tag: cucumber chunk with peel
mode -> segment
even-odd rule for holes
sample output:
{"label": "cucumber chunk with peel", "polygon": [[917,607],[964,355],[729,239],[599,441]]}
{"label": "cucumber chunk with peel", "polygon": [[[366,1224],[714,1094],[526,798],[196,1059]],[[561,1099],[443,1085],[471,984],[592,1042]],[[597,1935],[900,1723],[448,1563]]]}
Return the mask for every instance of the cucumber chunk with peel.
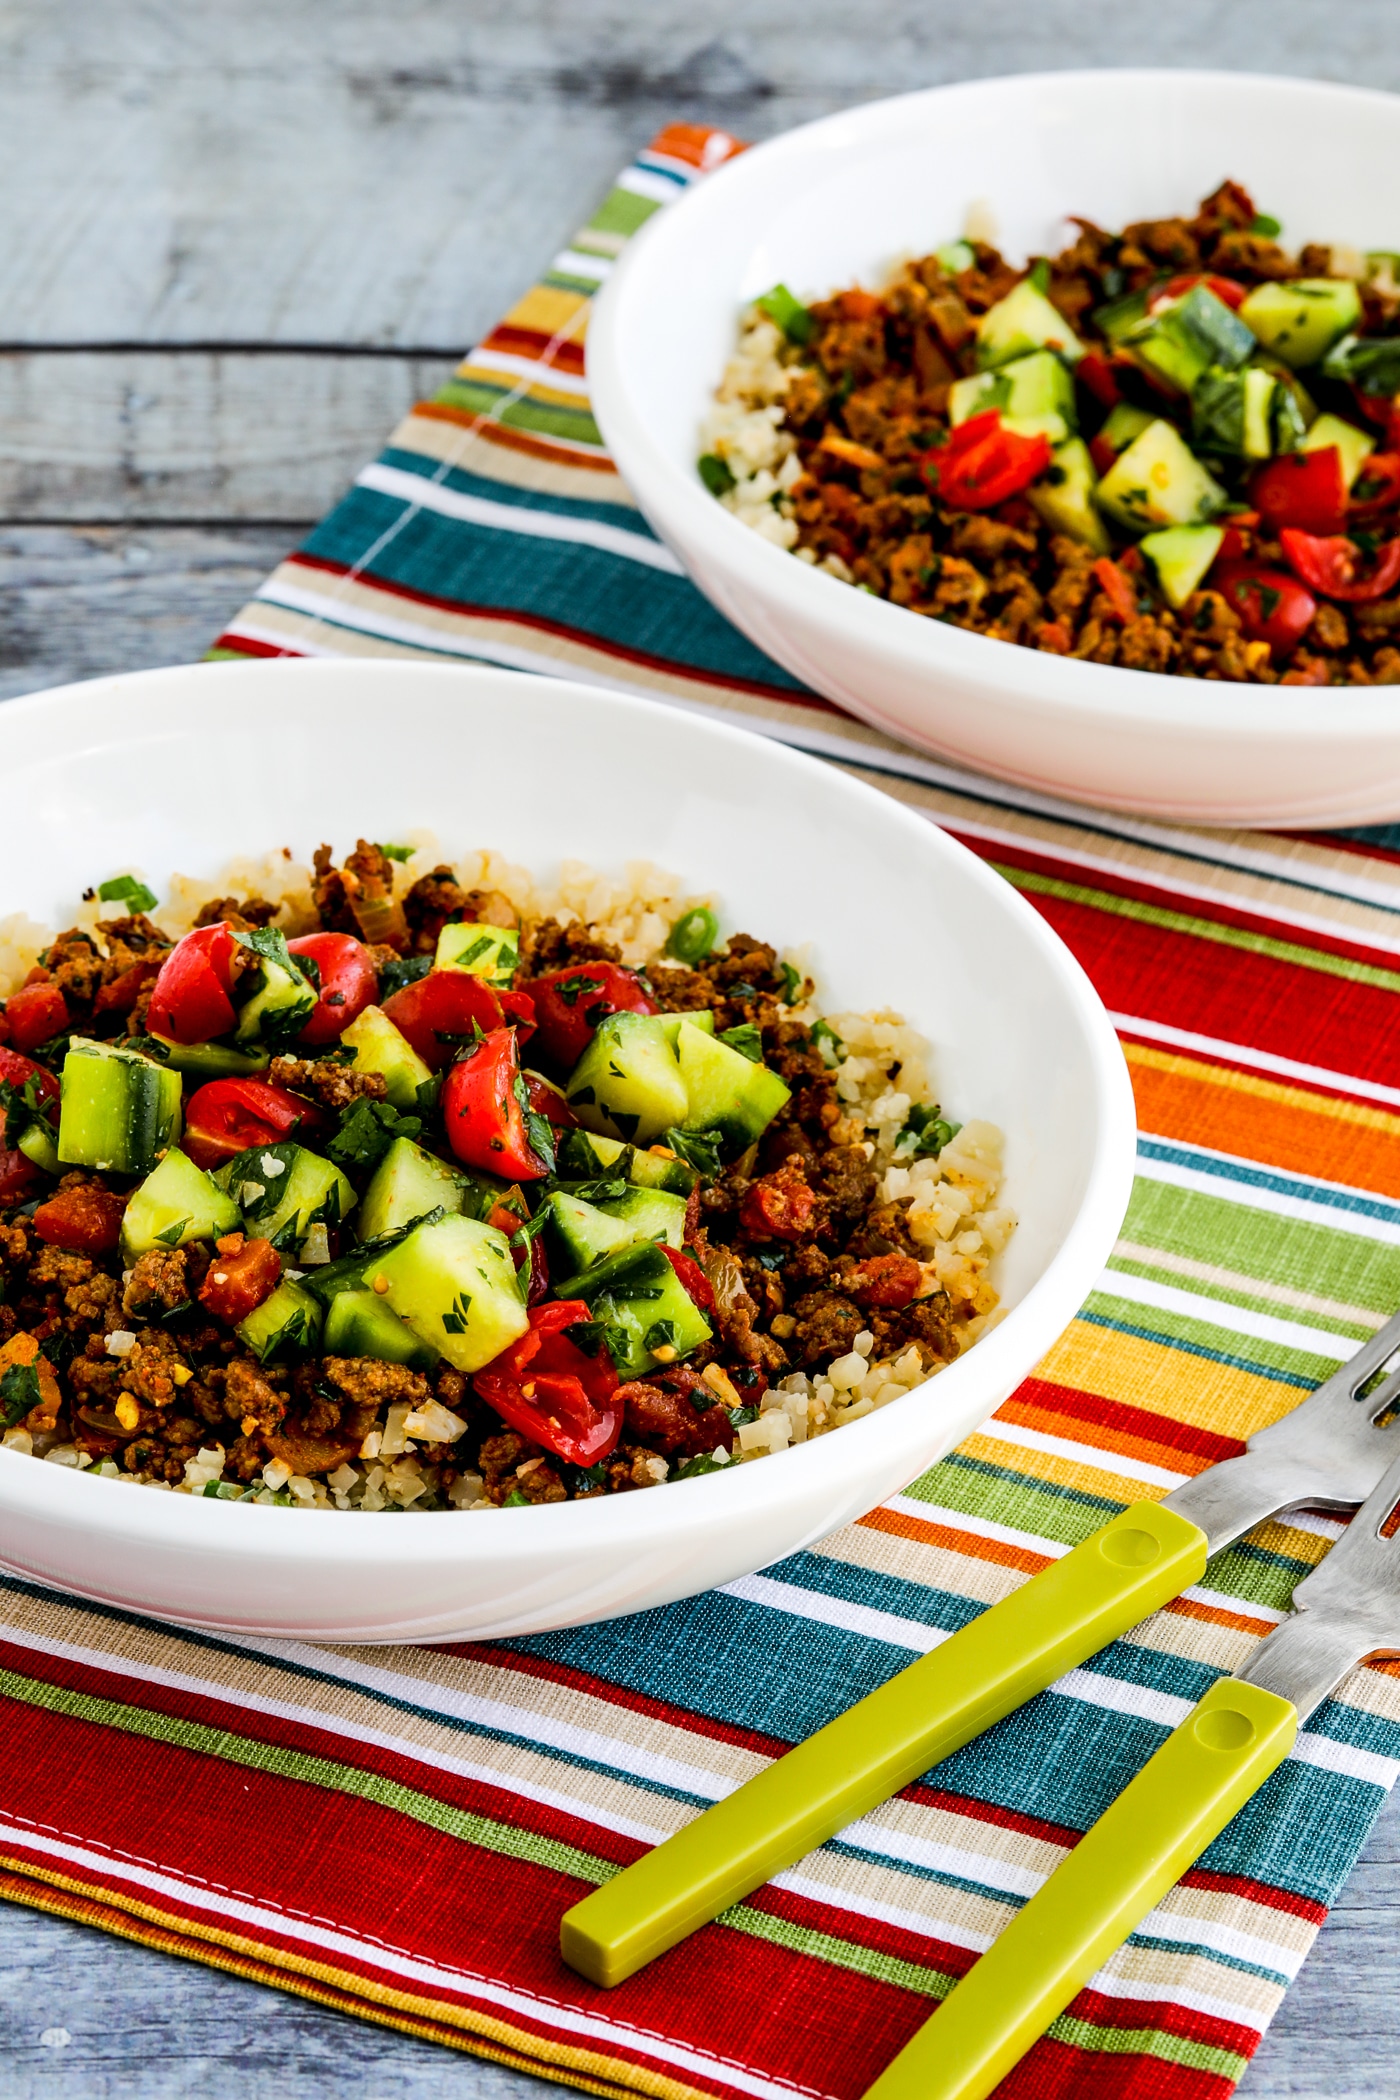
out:
{"label": "cucumber chunk with peel", "polygon": [[235,1332],[263,1364],[315,1348],[321,1336],[322,1309],[318,1301],[295,1280],[284,1278],[268,1298],[236,1325]]}
{"label": "cucumber chunk with peel", "polygon": [[406,1138],[395,1138],[380,1161],[360,1203],[356,1229],[360,1238],[366,1241],[395,1230],[438,1208],[449,1213],[481,1214],[484,1187],[469,1174],[441,1160]]}
{"label": "cucumber chunk with peel", "polygon": [[561,1176],[585,1180],[608,1176],[627,1181],[641,1187],[662,1189],[687,1197],[699,1179],[697,1170],[663,1147],[641,1150],[613,1139],[604,1138],[580,1129],[563,1134],[557,1156],[557,1171]]}
{"label": "cucumber chunk with peel", "polygon": [[956,381],[949,393],[949,418],[952,428],[989,409],[1000,409],[1007,426],[1031,435],[1024,426],[1030,421],[1055,444],[1064,443],[1078,428],[1073,381],[1062,359],[1051,350],[1039,350],[990,370]]}
{"label": "cucumber chunk with peel", "polygon": [[180,1133],[182,1088],[180,1073],[141,1054],[109,1043],[76,1037],[71,1040],[62,1072],[58,1156],[62,1163],[132,1174],[147,1173]]}
{"label": "cucumber chunk with peel", "polygon": [[380,1361],[403,1364],[416,1371],[430,1369],[437,1360],[433,1351],[390,1309],[385,1298],[370,1290],[341,1291],[332,1299],[326,1313],[322,1344],[325,1354],[342,1357],[369,1357]]}
{"label": "cucumber chunk with peel", "polygon": [[546,1245],[557,1272],[566,1275],[581,1273],[606,1256],[633,1243],[638,1236],[626,1222],[605,1214],[602,1208],[556,1188],[544,1205]]}
{"label": "cucumber chunk with peel", "polygon": [[458,1215],[416,1225],[399,1243],[366,1264],[366,1281],[429,1348],[466,1374],[479,1370],[527,1330],[528,1320],[506,1234],[480,1221]]}
{"label": "cucumber chunk with peel", "polygon": [[1223,527],[1211,525],[1174,527],[1145,536],[1139,545],[1153,564],[1162,593],[1173,608],[1179,610],[1202,582],[1217,554],[1224,537]]}
{"label": "cucumber chunk with peel", "polygon": [[1250,291],[1239,308],[1239,317],[1268,351],[1291,367],[1304,367],[1317,363],[1340,337],[1355,326],[1361,315],[1361,301],[1355,282],[1331,278],[1260,284]]}
{"label": "cucumber chunk with peel", "polygon": [[1129,530],[1140,533],[1159,527],[1207,522],[1227,502],[1226,493],[1184,443],[1173,424],[1158,418],[1125,449],[1098,485],[1097,499],[1101,507]]}
{"label": "cucumber chunk with peel", "polygon": [[597,1207],[600,1212],[624,1226],[634,1239],[662,1241],[679,1251],[683,1244],[687,1203],[684,1197],[658,1189],[633,1187],[622,1197],[601,1199]]}
{"label": "cucumber chunk with peel", "polygon": [[122,1220],[121,1253],[126,1264],[158,1247],[177,1248],[196,1241],[211,1240],[240,1229],[241,1217],[235,1201],[177,1147],[172,1147],[131,1196]]}
{"label": "cucumber chunk with peel", "polygon": [[1375,449],[1376,441],[1373,436],[1334,414],[1325,413],[1315,420],[1300,443],[1298,450],[1309,451],[1335,446],[1339,454],[1344,487],[1349,491],[1357,478],[1366,459]]}
{"label": "cucumber chunk with peel", "polygon": [[355,1069],[382,1075],[391,1106],[408,1113],[420,1105],[419,1087],[432,1082],[433,1074],[401,1032],[380,1007],[372,1005],[366,1008],[343,1032],[340,1044],[355,1051]]}
{"label": "cucumber chunk with peel", "polygon": [[304,1239],[313,1222],[335,1227],[347,1216],[357,1201],[352,1184],[334,1163],[290,1140],[272,1145],[249,1148],[217,1172],[219,1181],[238,1204],[249,1230],[283,1250],[292,1249]]}
{"label": "cucumber chunk with peel", "polygon": [[620,1375],[625,1379],[640,1377],[659,1363],[671,1362],[693,1351],[711,1337],[711,1326],[681,1284],[669,1262],[655,1245],[643,1241],[612,1255],[558,1288],[561,1296],[582,1298],[607,1331],[608,1344]]}
{"label": "cucumber chunk with peel", "polygon": [[982,370],[1003,366],[1031,352],[1045,349],[1054,350],[1071,365],[1077,363],[1084,354],[1084,347],[1070,325],[1044,294],[1026,277],[982,316],[977,329],[976,358]]}
{"label": "cucumber chunk with peel", "polygon": [[565,1095],[583,1127],[603,1135],[645,1145],[660,1137],[665,1130],[683,1122],[687,1111],[687,1095],[679,1064],[662,1017],[619,1012],[604,1020],[569,1078]]}
{"label": "cucumber chunk with peel", "polygon": [[789,1098],[788,1086],[764,1064],[751,1062],[730,1045],[683,1023],[677,1034],[677,1056],[687,1104],[681,1129],[719,1132],[725,1144],[741,1150],[758,1137]]}
{"label": "cucumber chunk with peel", "polygon": [[511,986],[518,965],[519,937],[517,929],[476,922],[455,922],[444,926],[439,936],[433,966],[435,970],[452,969],[479,976],[494,986]]}
{"label": "cucumber chunk with peel", "polygon": [[1088,447],[1076,437],[1056,450],[1043,476],[1026,491],[1029,502],[1051,531],[1062,533],[1090,547],[1097,555],[1109,554],[1111,547],[1109,535],[1093,500],[1097,479]]}

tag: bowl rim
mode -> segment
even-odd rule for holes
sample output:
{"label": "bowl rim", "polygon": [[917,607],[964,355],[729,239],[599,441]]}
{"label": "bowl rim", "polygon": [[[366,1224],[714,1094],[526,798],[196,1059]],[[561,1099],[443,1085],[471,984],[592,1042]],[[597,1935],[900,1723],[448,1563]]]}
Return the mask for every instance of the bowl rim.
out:
{"label": "bowl rim", "polygon": [[[868,808],[877,804],[883,818],[983,890],[1041,953],[1081,1029],[1098,1123],[1081,1201],[1061,1241],[1024,1297],[971,1351],[936,1375],[954,1381],[954,1396],[974,1380],[1000,1393],[1016,1381],[1029,1334],[1036,1359],[1054,1342],[1091,1288],[1127,1208],[1135,1157],[1136,1123],[1128,1070],[1109,1018],[1084,970],[1059,937],[1023,897],[938,824],[828,762],[732,723],[678,708],[680,732],[765,761]],[[229,1560],[275,1555],[292,1563],[463,1566],[488,1554],[495,1562],[526,1564],[594,1542],[594,1504],[569,1502],[535,1509],[533,1525],[446,1528],[429,1520],[467,1516],[457,1511],[411,1511],[417,1522],[380,1527],[285,1524],[286,1510],[155,1491],[115,1493],[128,1485],[0,1449],[0,1515],[12,1508],[65,1526],[84,1521],[113,1539],[175,1551],[209,1548]],[[204,697],[222,707],[235,683],[304,685],[310,705],[318,684],[410,677],[417,682],[513,687],[611,713],[623,723],[653,716],[655,701],[569,681],[486,667],[324,658],[209,663],[111,676],[23,696],[0,709],[0,767],[13,743],[55,748],[47,727],[78,707],[99,707],[133,736],[143,727],[139,711],[193,678],[201,698],[180,695],[181,719],[190,721]],[[697,1501],[707,1482],[670,1481],[666,1495],[609,1498],[608,1542],[639,1548],[708,1512],[736,1524],[781,1496],[783,1479],[815,1486],[822,1470],[831,1476],[833,1505],[839,1504],[840,1458],[878,1439],[892,1449],[921,1444],[914,1412],[899,1402],[840,1431],[863,1442],[829,1451],[829,1436],[779,1454],[796,1474],[753,1464],[735,1467],[723,1506]],[[299,704],[289,692],[282,708]]]}
{"label": "bowl rim", "polygon": [[[860,149],[867,139],[950,101],[1102,90],[1105,82],[1182,93],[1205,87],[1256,96],[1379,106],[1394,118],[1400,148],[1400,93],[1337,83],[1212,69],[1124,67],[1001,75],[920,89],[854,106],[794,127],[733,157],[652,218],[630,239],[595,303],[588,332],[587,369],[591,405],[607,449],[654,529],[668,544],[673,530],[688,570],[695,547],[713,569],[751,589],[757,578],[777,620],[788,610],[809,630],[819,629],[924,678],[954,671],[964,684],[1027,701],[1090,724],[1130,720],[1138,727],[1192,735],[1206,745],[1252,735],[1263,741],[1369,741],[1390,721],[1400,721],[1400,693],[1388,686],[1305,687],[1202,680],[1063,658],[911,615],[883,598],[839,584],[747,528],[706,491],[691,463],[681,467],[637,410],[628,377],[628,303],[646,304],[648,274],[728,199],[774,168],[787,166],[789,182],[805,161]],[[903,741],[906,732],[891,718],[882,725]]]}

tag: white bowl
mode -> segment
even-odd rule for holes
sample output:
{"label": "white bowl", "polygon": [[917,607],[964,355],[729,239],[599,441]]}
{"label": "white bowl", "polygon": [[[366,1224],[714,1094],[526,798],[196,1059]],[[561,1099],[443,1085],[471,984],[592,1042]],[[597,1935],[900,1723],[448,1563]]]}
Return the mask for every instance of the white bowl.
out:
{"label": "white bowl", "polygon": [[973,203],[989,207],[1000,240],[1013,259],[1060,247],[1072,212],[1114,228],[1140,218],[1189,212],[1227,175],[1243,182],[1296,246],[1313,239],[1382,249],[1400,247],[1400,98],[1328,85],[1225,74],[1144,71],[1063,73],[967,83],[878,102],[808,125],[741,155],[655,219],[628,247],[589,324],[588,373],[593,406],[608,447],[648,519],[716,605],[759,646],[820,693],[897,737],[1026,786],[1146,814],[1210,824],[1321,826],[1400,816],[1400,692],[1393,688],[1306,689],[1200,682],[1065,660],[924,619],[814,571],[744,527],[706,492],[695,469],[700,424],[734,344],[741,308],[777,280],[807,298],[856,282],[877,286],[897,259],[959,235]]}
{"label": "white bowl", "polygon": [[428,825],[449,851],[492,844],[544,874],[570,856],[608,867],[649,858],[720,894],[724,923],[788,945],[810,940],[830,995],[849,1007],[899,1006],[934,1038],[943,1097],[954,1113],[988,1116],[1007,1132],[1008,1192],[1023,1219],[1003,1261],[1009,1317],[925,1390],[814,1443],[711,1477],[608,1500],[497,1513],[310,1514],[161,1493],[0,1451],[0,1557],[28,1575],[98,1599],[198,1627],[325,1640],[430,1641],[529,1632],[654,1606],[746,1574],[850,1521],[899,1488],[987,1417],[1063,1329],[1097,1278],[1126,1208],[1135,1138],[1127,1071],[1102,1007],[1075,960],[1016,892],[930,823],[829,767],[763,739],[656,705],[508,672],[377,663],[270,663],[185,668],[102,680],[10,702],[0,712],[0,763],[9,813],[0,842],[0,917],[17,908],[60,928],[87,884],[136,863],[158,889],[172,871],[214,876],[234,853],[391,837]]}

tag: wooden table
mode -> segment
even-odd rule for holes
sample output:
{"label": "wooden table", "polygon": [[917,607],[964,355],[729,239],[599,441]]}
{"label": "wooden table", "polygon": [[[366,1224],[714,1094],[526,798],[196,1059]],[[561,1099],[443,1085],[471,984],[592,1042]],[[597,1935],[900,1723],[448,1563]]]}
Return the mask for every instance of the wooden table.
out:
{"label": "wooden table", "polygon": [[[1064,0],[886,0],[877,16],[835,0],[639,0],[412,0],[393,8],[352,0],[181,0],[7,0],[0,8],[0,698],[64,680],[197,657],[266,571],[336,497],[410,402],[431,388],[564,241],[635,147],[667,118],[702,118],[758,138],[847,102],[972,74],[1090,64],[1204,64],[1308,73],[1400,88],[1400,53],[1386,1],[1234,0],[1229,9],[1123,0],[1111,11]],[[5,2100],[252,2100],[289,2090],[308,2100],[435,2100],[448,2094],[529,2100],[539,2082],[19,1908],[0,1907],[0,2095]],[[1245,2082],[1246,2095],[1400,2098],[1400,1811],[1390,1810]]]}

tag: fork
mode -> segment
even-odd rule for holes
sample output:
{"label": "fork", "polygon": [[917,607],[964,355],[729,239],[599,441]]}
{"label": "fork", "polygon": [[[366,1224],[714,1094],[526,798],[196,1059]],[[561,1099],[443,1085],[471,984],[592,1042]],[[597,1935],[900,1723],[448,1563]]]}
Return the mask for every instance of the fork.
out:
{"label": "fork", "polygon": [[1400,1461],[1395,1460],[1325,1561],[1294,1590],[1292,1614],[1262,1641],[1240,1675],[1217,1682],[869,2089],[866,2100],[983,2100],[1289,1753],[1300,1726],[1361,1662],[1400,1653],[1400,1541],[1390,1522],[1400,1503]]}
{"label": "fork", "polygon": [[1208,1558],[1266,1519],[1302,1502],[1330,1509],[1354,1509],[1374,1490],[1392,1450],[1378,1421],[1400,1394],[1400,1368],[1366,1389],[1400,1347],[1399,1312],[1289,1415],[1250,1438],[1244,1455],[1220,1463],[1155,1502],[1134,1503],[1085,1541],[575,1905],[561,1919],[560,1952],[569,1965],[596,1984],[614,1986],[906,1786],[1198,1581]]}

